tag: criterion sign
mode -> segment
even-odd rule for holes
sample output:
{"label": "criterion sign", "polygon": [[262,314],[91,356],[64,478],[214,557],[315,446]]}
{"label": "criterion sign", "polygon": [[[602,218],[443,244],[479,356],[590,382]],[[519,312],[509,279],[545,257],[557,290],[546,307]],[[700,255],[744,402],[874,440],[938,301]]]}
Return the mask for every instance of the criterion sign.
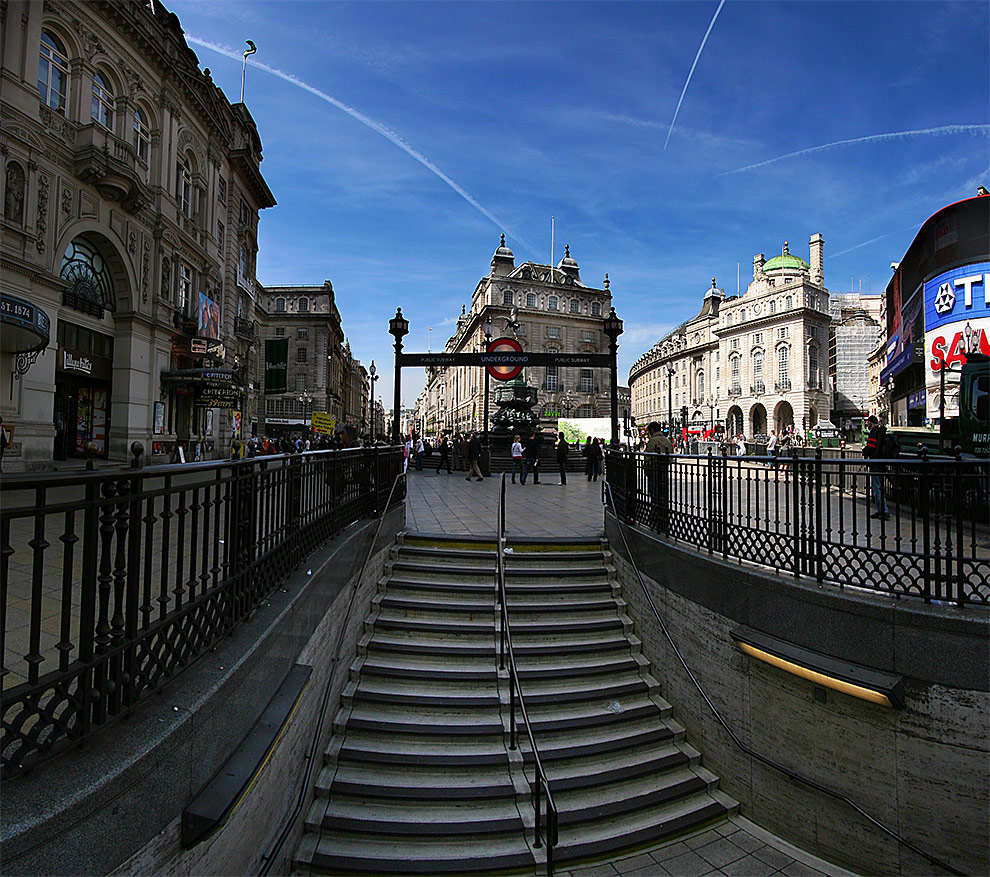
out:
{"label": "criterion sign", "polygon": [[[500,353],[507,352],[522,353],[522,348],[518,341],[512,338],[502,337],[489,342],[486,349],[488,353]],[[510,380],[519,375],[522,370],[522,365],[487,365],[487,370],[491,377],[497,380]]]}

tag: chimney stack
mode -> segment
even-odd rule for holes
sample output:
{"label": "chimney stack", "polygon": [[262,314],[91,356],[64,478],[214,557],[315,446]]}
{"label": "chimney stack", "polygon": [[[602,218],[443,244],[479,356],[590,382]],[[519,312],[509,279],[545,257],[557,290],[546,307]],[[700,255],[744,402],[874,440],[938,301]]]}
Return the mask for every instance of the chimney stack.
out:
{"label": "chimney stack", "polygon": [[824,268],[823,251],[824,241],[821,233],[816,233],[810,237],[810,278],[812,283],[819,286],[824,286]]}

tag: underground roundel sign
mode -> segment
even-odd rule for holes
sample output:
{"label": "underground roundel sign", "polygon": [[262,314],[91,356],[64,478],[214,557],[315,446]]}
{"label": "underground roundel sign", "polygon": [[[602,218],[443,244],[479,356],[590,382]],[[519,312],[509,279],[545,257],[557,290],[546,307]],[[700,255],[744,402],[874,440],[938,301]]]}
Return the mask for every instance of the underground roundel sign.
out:
{"label": "underground roundel sign", "polygon": [[[489,342],[487,349],[487,353],[497,353],[504,352],[517,353],[522,352],[521,346],[516,339],[502,337]],[[493,379],[505,381],[512,379],[519,375],[522,370],[522,365],[508,365],[504,366],[490,365],[486,369]]]}

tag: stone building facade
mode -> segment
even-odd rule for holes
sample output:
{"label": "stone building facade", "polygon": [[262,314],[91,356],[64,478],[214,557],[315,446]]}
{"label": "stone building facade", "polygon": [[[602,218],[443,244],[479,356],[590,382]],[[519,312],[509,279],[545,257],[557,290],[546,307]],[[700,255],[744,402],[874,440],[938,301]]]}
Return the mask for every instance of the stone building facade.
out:
{"label": "stone building facade", "polygon": [[[493,337],[515,337],[525,352],[608,353],[609,341],[601,326],[612,305],[607,274],[601,289],[589,287],[581,280],[578,263],[570,255],[569,246],[556,266],[524,262],[517,266],[503,237],[491,261],[490,272],[479,281],[473,293],[470,308],[463,307],[455,328],[444,349],[450,353],[483,351],[485,344],[484,324],[490,317]],[[610,414],[609,369],[549,367],[526,368],[520,376],[537,389],[537,410],[541,427],[554,427],[561,416],[606,417]],[[426,387],[417,401],[415,420],[427,433],[445,429],[462,431],[483,429],[484,414],[484,370],[479,367],[450,367],[428,370]],[[490,401],[489,417],[494,416],[495,406]]]}
{"label": "stone building facade", "polygon": [[[320,286],[301,286],[259,287],[257,318],[259,345],[254,385],[257,389],[258,434],[277,435],[306,429],[313,411],[327,411],[339,422],[343,421],[350,366],[332,284],[328,279]],[[267,341],[288,340],[285,392],[266,392],[265,371]]]}
{"label": "stone building facade", "polygon": [[882,296],[856,293],[833,294],[830,297],[831,326],[829,332],[829,376],[833,389],[832,420],[850,440],[859,436],[866,418],[870,412],[872,396],[869,357],[876,348],[881,333],[880,320]]}
{"label": "stone building facade", "polygon": [[186,44],[177,18],[156,1],[107,0],[99,3],[3,0],[0,159],[3,165],[2,269],[5,331],[11,307],[42,311],[51,330],[47,345],[31,353],[5,348],[0,359],[0,413],[14,437],[4,461],[7,471],[49,468],[59,459],[80,456],[90,442],[100,457],[123,462],[136,440],[153,459],[167,460],[178,445],[207,458],[227,455],[233,426],[247,416],[254,345],[255,271],[259,211],[276,203],[260,171],[262,144],[254,122],[244,104],[231,104]]}
{"label": "stone building facade", "polygon": [[831,395],[828,379],[829,294],[824,284],[824,241],[819,233],[810,237],[810,263],[790,253],[786,241],[779,257],[754,256],[752,280],[743,294],[727,297],[714,283],[704,294],[700,313],[663,337],[632,365],[629,377],[633,415],[640,428],[652,420],[701,433],[719,427],[730,435],[763,436],[771,429],[807,429],[829,418]]}

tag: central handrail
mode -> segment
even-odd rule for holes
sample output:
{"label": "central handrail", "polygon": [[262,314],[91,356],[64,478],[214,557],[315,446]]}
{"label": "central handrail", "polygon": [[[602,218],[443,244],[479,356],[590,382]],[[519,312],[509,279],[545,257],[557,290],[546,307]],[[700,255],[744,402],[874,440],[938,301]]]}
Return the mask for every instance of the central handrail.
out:
{"label": "central handrail", "polygon": [[[538,849],[545,843],[547,877],[552,877],[554,872],[553,851],[558,841],[558,822],[559,816],[539,754],[526,708],[515,662],[508,617],[505,581],[505,474],[501,473],[499,483],[499,501],[497,511],[497,531],[496,598],[500,606],[500,631],[499,670],[506,670],[506,657],[508,662],[510,701],[510,750],[517,750],[516,709],[516,697],[530,744],[534,762],[533,800],[535,815],[535,828],[534,847]],[[542,829],[541,807],[544,795],[546,800],[546,834]]]}
{"label": "central handrail", "polygon": [[963,873],[920,848],[875,818],[858,803],[845,795],[820,783],[757,752],[742,741],[725,719],[691,669],[671,635],[647,587],[625,535],[624,527],[629,525],[619,517],[610,483],[606,481],[603,486],[603,510],[606,515],[610,506],[617,525],[617,529],[622,539],[625,553],[652,612],[676,658],[716,719],[736,746],[743,752],[757,761],[783,774],[789,778],[842,801],[887,835],[932,863],[953,874],[959,875]]}

